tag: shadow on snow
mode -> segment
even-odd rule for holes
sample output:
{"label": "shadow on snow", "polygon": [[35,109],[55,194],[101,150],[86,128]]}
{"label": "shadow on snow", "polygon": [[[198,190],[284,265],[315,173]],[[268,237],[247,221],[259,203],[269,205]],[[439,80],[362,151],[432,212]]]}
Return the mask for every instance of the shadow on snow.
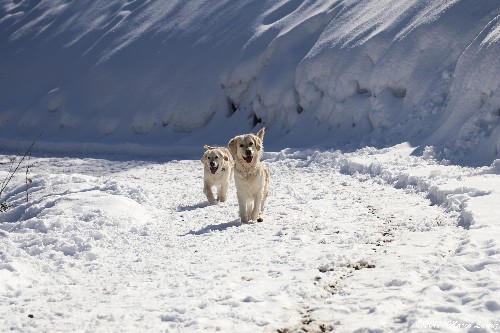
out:
{"label": "shadow on snow", "polygon": [[195,235],[201,235],[212,232],[213,231],[223,231],[229,228],[234,227],[238,227],[242,225],[240,221],[238,219],[233,221],[219,224],[216,224],[208,225],[198,230],[192,231],[194,230],[192,230],[185,234],[184,234],[180,236]]}
{"label": "shadow on snow", "polygon": [[190,205],[182,206],[178,206],[177,211],[180,212],[191,211],[196,209],[203,208],[207,207],[211,205],[209,202],[201,202],[201,203]]}

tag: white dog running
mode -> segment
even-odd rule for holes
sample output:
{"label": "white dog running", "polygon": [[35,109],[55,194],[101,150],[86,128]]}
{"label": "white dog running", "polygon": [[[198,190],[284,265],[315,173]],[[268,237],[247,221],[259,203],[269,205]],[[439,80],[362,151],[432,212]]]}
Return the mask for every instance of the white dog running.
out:
{"label": "white dog running", "polygon": [[235,158],[235,167],[234,176],[239,207],[239,213],[242,224],[251,221],[263,222],[262,214],[268,194],[269,186],[269,172],[266,166],[260,161],[263,150],[263,139],[265,132],[265,128],[262,128],[256,135],[252,134],[239,135],[230,140],[228,144],[229,149]]}
{"label": "white dog running", "polygon": [[210,204],[214,204],[216,200],[212,191],[212,187],[216,187],[217,191],[217,200],[221,202],[225,202],[227,198],[227,194],[230,181],[233,171],[234,161],[228,149],[224,147],[213,147],[205,145],[204,147],[206,150],[201,160],[204,165],[204,192]]}

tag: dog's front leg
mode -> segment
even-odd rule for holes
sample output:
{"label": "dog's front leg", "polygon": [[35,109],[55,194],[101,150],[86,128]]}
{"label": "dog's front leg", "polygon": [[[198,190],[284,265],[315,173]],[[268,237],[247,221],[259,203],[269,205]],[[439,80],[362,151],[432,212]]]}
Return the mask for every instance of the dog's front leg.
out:
{"label": "dog's front leg", "polygon": [[204,182],[204,189],[203,191],[207,198],[210,204],[211,202],[211,204],[215,203],[215,199],[210,185],[208,182]]}
{"label": "dog's front leg", "polygon": [[225,202],[227,199],[228,183],[225,183],[221,185],[219,189],[218,187],[218,197],[217,199],[221,202]]}
{"label": "dog's front leg", "polygon": [[262,193],[258,193],[254,198],[253,207],[251,214],[251,220],[260,222],[261,220],[259,215],[260,215],[261,206],[262,198]]}
{"label": "dog's front leg", "polygon": [[241,222],[242,223],[248,223],[247,204],[245,197],[239,193],[237,193],[238,202],[239,208],[239,214]]}

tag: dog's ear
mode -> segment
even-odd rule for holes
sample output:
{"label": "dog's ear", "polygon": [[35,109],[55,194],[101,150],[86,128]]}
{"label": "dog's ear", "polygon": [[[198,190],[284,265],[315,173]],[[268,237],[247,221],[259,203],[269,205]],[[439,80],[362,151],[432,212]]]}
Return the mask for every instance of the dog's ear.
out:
{"label": "dog's ear", "polygon": [[254,138],[256,148],[258,151],[262,150],[263,146],[262,139],[258,136],[253,135],[253,140]]}
{"label": "dog's ear", "polygon": [[222,153],[223,151],[224,160],[227,161],[231,161],[232,163],[233,159],[233,158],[230,152],[227,148],[221,148]]}
{"label": "dog's ear", "polygon": [[237,155],[236,146],[236,138],[234,138],[230,140],[228,144],[228,147],[231,153],[235,156]]}
{"label": "dog's ear", "polygon": [[217,148],[217,157],[222,159],[226,161],[228,160],[228,158],[225,151],[226,150],[228,149],[221,148]]}
{"label": "dog's ear", "polygon": [[200,160],[201,163],[204,164],[206,160],[206,154],[205,152]]}
{"label": "dog's ear", "polygon": [[264,137],[265,131],[265,127],[264,127],[262,128],[261,128],[257,134],[257,135],[260,139],[262,142]]}

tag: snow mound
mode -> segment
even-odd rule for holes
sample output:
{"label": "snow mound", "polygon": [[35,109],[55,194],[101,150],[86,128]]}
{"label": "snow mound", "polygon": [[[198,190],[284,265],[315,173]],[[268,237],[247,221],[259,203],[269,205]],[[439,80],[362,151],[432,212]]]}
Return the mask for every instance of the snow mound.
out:
{"label": "snow mound", "polygon": [[[122,229],[126,232],[140,232],[141,226],[148,222],[148,211],[142,204],[147,202],[147,198],[136,190],[112,181],[106,181],[102,185],[96,177],[75,174],[71,175],[48,175],[33,175],[33,181],[27,189],[26,185],[14,186],[4,193],[4,198],[8,198],[10,209],[2,214],[2,221],[0,229],[12,233],[24,234],[22,248],[32,256],[49,256],[55,252],[61,253],[67,256],[83,256],[92,260],[96,258],[92,251],[94,242],[114,243],[114,239],[107,239],[103,230],[114,228]],[[24,183],[19,179],[14,179],[18,185]]]}

